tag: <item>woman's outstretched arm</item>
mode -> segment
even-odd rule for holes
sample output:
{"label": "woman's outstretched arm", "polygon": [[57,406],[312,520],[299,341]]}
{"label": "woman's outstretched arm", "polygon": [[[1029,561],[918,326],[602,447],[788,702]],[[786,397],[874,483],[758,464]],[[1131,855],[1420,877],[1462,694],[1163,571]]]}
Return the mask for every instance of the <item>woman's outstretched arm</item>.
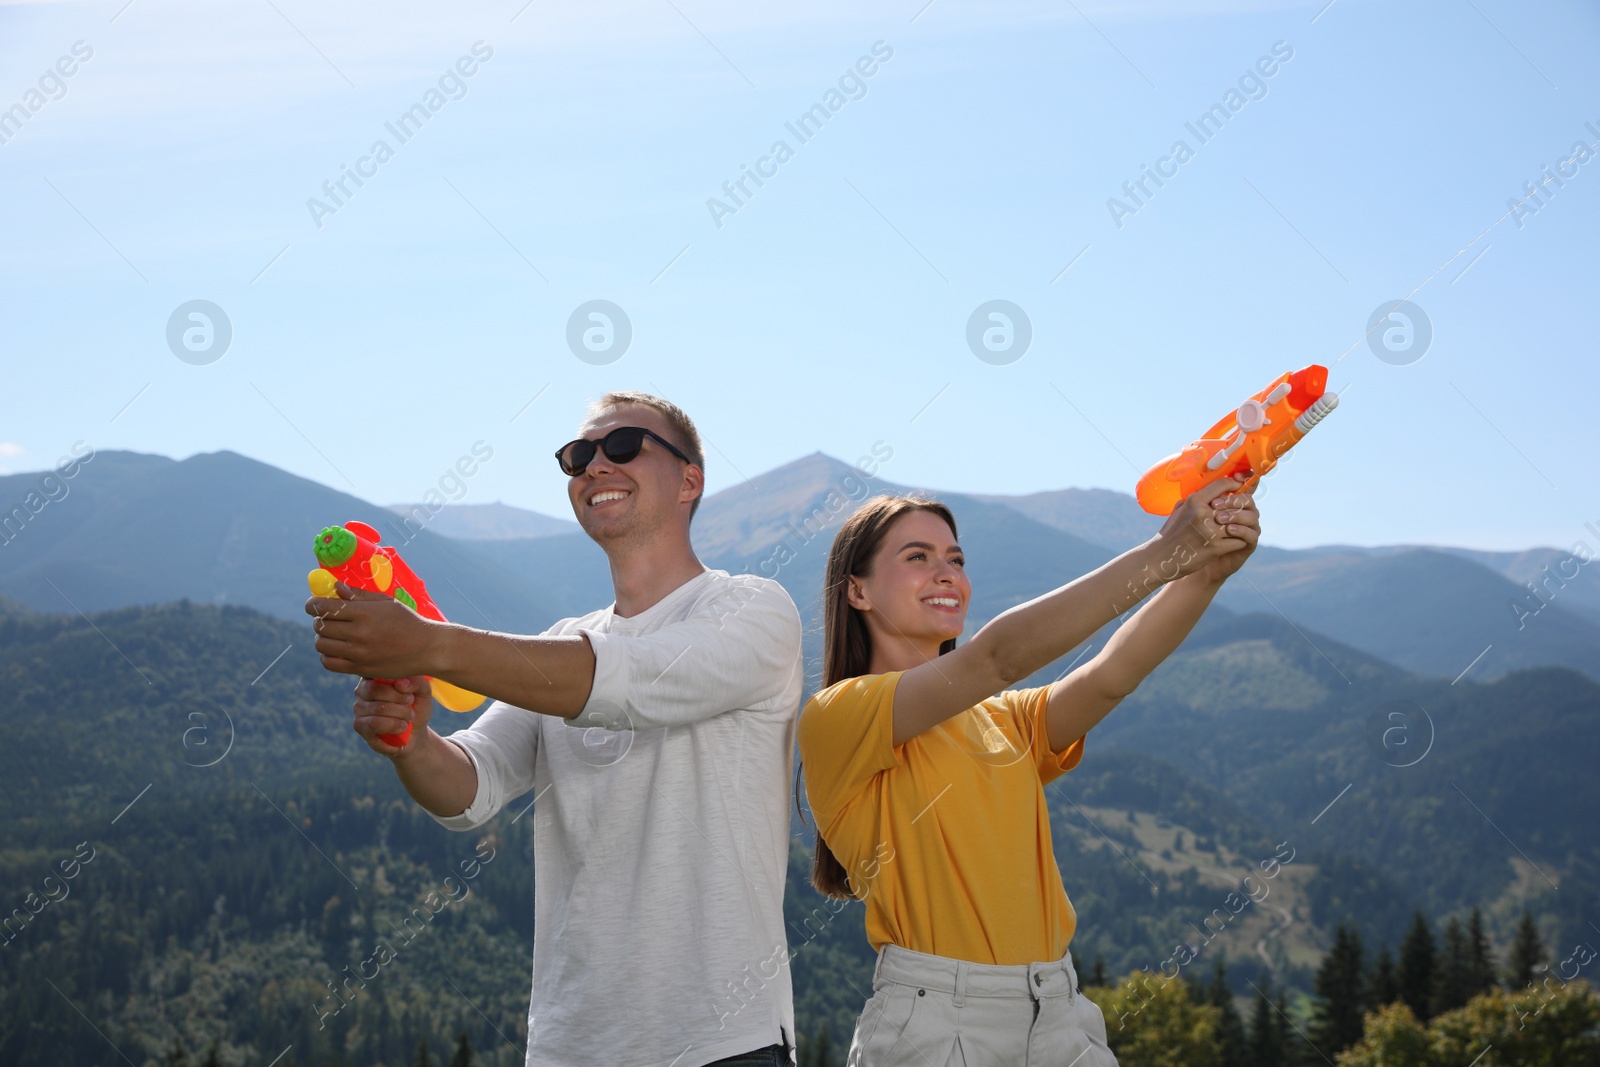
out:
{"label": "woman's outstretched arm", "polygon": [[1060,752],[1104,718],[1184,641],[1229,576],[1236,572],[1254,550],[1259,538],[1259,516],[1250,493],[1231,494],[1219,501],[1218,521],[1227,525],[1229,534],[1247,542],[1247,546],[1227,553],[1194,572],[1167,584],[1109,639],[1105,647],[1087,663],[1051,686],[1047,708],[1048,738],[1052,751]]}
{"label": "woman's outstretched arm", "polygon": [[1154,538],[1056,590],[1005,611],[988,622],[965,645],[907,671],[897,684],[894,702],[892,744],[900,744],[1037,671],[1089,638],[1100,628],[1166,584],[1203,569],[1230,553],[1254,544],[1240,536],[1246,529],[1217,523],[1212,502],[1244,483],[1238,477],[1216,480],[1184,499]]}

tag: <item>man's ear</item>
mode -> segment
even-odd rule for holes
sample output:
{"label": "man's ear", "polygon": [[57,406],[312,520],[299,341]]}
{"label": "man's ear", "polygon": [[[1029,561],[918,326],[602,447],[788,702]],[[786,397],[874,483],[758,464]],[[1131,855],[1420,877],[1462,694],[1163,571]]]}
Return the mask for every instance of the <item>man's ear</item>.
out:
{"label": "man's ear", "polygon": [[694,496],[689,498],[690,502],[698,498],[703,502],[704,494],[704,473],[697,465],[687,464],[684,469],[685,488],[697,491]]}

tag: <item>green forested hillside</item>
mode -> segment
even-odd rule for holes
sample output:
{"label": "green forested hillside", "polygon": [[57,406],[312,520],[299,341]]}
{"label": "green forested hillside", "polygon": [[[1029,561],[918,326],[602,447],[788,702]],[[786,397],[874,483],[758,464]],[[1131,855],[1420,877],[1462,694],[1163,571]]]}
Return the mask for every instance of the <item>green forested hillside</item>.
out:
{"label": "green forested hillside", "polygon": [[[0,611],[0,680],[6,684],[0,790],[9,817],[0,833],[0,885],[12,887],[0,949],[0,1064],[112,1063],[112,1047],[140,1067],[165,1061],[175,1044],[227,1064],[409,1064],[420,1039],[443,1051],[465,1033],[481,1064],[521,1063],[533,930],[531,824],[516,803],[476,834],[450,834],[421,812],[349,728],[350,679],[324,673],[311,649],[308,630],[250,610],[179,603],[76,617]],[[1576,937],[1593,898],[1592,745],[1595,686],[1569,671],[1524,672],[1493,686],[1438,687],[1328,644],[1329,664],[1293,632],[1249,616],[1212,626],[1090,737],[1083,765],[1047,790],[1059,864],[1080,920],[1072,950],[1080,968],[1120,973],[1161,967],[1180,942],[1229,961],[1235,994],[1266,981],[1305,994],[1337,922],[1354,921],[1373,942],[1396,943],[1416,904],[1438,915],[1481,902],[1502,948],[1510,938],[1497,916],[1528,902],[1554,944]],[[810,891],[804,831],[793,845],[787,902],[798,1020],[805,1035],[825,1029],[842,1049],[871,985],[860,904],[837,908]],[[1406,692],[1434,709],[1440,736],[1428,759],[1406,770],[1381,764],[1361,740],[1366,705],[1336,690],[1341,669],[1364,697]],[[1215,912],[1248,873],[1272,891],[1219,928]],[[1511,866],[1512,847],[1471,823],[1491,817],[1561,888]],[[1279,705],[1249,682],[1264,673],[1316,698]],[[1464,787],[1485,814],[1462,804],[1449,782]],[[443,732],[473,720],[440,713]],[[1313,823],[1348,780],[1354,787]]]}

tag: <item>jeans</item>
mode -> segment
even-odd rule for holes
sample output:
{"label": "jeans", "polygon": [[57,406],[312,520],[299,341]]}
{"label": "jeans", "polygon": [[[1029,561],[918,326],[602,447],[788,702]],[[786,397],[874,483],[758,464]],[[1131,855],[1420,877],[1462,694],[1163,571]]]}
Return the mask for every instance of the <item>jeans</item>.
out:
{"label": "jeans", "polygon": [[789,1046],[785,1043],[771,1045],[761,1049],[714,1061],[705,1067],[787,1067],[791,1063]]}

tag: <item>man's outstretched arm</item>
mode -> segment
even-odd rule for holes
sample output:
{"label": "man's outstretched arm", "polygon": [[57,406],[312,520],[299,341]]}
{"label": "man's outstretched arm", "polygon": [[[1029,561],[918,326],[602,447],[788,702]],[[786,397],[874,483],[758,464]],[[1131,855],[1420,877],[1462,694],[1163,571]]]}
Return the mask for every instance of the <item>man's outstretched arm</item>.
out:
{"label": "man's outstretched arm", "polygon": [[428,675],[519,708],[571,719],[586,705],[595,675],[595,658],[588,640],[582,633],[569,636],[530,636],[506,634],[426,619],[388,597],[339,585],[339,598],[309,598],[304,610],[314,617],[315,647],[326,670],[375,678],[397,678]]}

